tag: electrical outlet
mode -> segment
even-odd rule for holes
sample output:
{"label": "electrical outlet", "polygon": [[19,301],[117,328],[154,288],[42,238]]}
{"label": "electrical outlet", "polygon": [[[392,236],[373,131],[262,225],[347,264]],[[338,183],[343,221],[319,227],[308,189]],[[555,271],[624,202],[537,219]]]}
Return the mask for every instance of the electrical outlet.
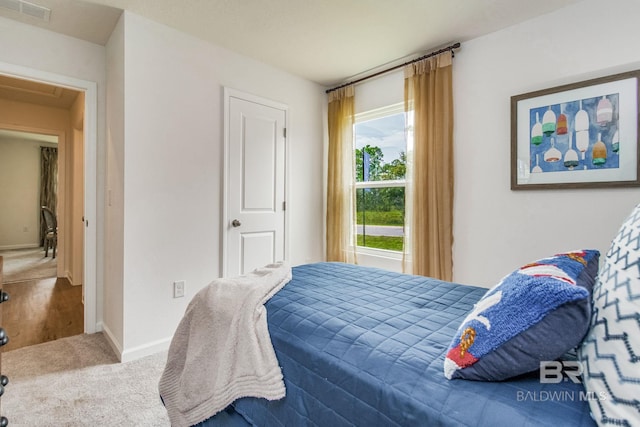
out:
{"label": "electrical outlet", "polygon": [[177,298],[184,297],[185,293],[185,281],[177,281],[173,283],[174,287],[174,298]]}

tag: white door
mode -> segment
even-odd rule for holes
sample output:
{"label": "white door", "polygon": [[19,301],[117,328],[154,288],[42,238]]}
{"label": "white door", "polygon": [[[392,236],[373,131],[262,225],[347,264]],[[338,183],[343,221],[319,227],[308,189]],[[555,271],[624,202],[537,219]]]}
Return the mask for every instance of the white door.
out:
{"label": "white door", "polygon": [[247,273],[257,268],[273,262],[285,260],[285,214],[286,144],[285,139],[286,107],[282,105],[227,89],[225,93],[226,176],[226,215],[224,215],[223,235],[226,241],[223,257],[223,276],[230,277]]}

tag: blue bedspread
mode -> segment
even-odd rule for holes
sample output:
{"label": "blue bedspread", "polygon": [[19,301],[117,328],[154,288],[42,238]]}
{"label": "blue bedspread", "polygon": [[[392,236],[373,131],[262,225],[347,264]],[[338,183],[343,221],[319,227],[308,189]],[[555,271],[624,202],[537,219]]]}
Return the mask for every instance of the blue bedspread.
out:
{"label": "blue bedspread", "polygon": [[271,403],[263,399],[247,398],[238,400],[228,412],[207,421],[203,425],[237,425],[245,421],[257,426],[486,426],[593,426],[582,386],[569,381],[558,384],[540,384],[537,373],[506,382],[481,382],[446,379],[443,374],[443,361],[447,347],[458,326],[487,289],[459,285],[427,278],[338,263],[317,263],[293,268],[293,280],[267,303],[269,330],[285,378],[286,398]]}

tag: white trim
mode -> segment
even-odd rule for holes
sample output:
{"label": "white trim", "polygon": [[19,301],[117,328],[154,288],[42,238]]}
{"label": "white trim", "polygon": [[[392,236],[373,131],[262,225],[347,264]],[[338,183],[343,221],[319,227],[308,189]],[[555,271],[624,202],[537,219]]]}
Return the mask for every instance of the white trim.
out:
{"label": "white trim", "polygon": [[[378,263],[373,264],[367,261],[372,260],[376,260],[385,264],[392,267],[391,269],[398,271],[402,271],[402,267],[403,251],[395,251],[365,247],[356,245],[355,250],[359,264],[365,265],[376,266]],[[355,115],[354,126],[354,152],[355,150],[355,138],[356,134],[355,129],[356,125],[361,123],[386,117],[393,115],[405,113],[404,102],[398,103],[362,112]],[[401,180],[361,181],[355,182],[354,187],[357,191],[359,189],[380,188],[389,188],[406,187],[406,180]]]}
{"label": "white trim", "polygon": [[357,254],[360,254],[395,260],[402,260],[403,256],[402,251],[396,251],[384,249],[380,249],[361,246],[356,246],[356,250]]}
{"label": "white trim", "polygon": [[291,206],[289,195],[290,195],[290,184],[289,180],[290,166],[290,156],[289,143],[292,131],[289,122],[290,122],[288,106],[285,106],[284,110],[285,114],[285,125],[286,133],[284,138],[285,152],[285,159],[284,164],[285,168],[284,179],[285,181],[284,198],[286,206],[285,213],[285,219],[284,229],[285,235],[284,260],[286,261],[290,260],[290,235],[291,237],[290,228],[290,218],[289,213]]}
{"label": "white trim", "polygon": [[172,337],[168,337],[163,339],[154,341],[153,342],[138,346],[131,349],[128,349],[121,353],[120,357],[120,361],[123,363],[135,360],[154,354],[164,351],[168,350],[171,343]]}
{"label": "white trim", "polygon": [[385,181],[367,181],[355,182],[355,189],[372,188],[386,188],[405,187],[406,185],[405,180],[389,180]]}
{"label": "white trim", "polygon": [[[90,333],[97,332],[97,305],[98,301],[97,290],[97,170],[98,166],[97,161],[97,82],[85,82],[84,137],[84,215],[85,219],[84,264],[84,293],[85,307],[91,307],[85,310],[85,332]],[[87,286],[90,282],[91,286]]]}
{"label": "white trim", "polygon": [[384,269],[403,273],[403,253],[401,252],[392,251],[362,247],[357,247],[356,252],[359,266],[360,265],[380,268]]}
{"label": "white trim", "polygon": [[102,332],[108,343],[118,358],[118,360],[122,361],[122,349],[114,335],[106,325],[102,325]]}
{"label": "white trim", "polygon": [[223,200],[221,227],[222,244],[221,251],[221,267],[222,277],[227,277],[227,254],[228,232],[227,225],[229,221],[227,209],[228,205],[228,195],[229,151],[229,122],[230,118],[229,106],[231,97],[263,105],[280,110],[284,111],[285,117],[285,121],[284,126],[286,130],[285,145],[285,201],[287,205],[284,215],[284,230],[285,234],[284,239],[284,262],[289,260],[290,221],[289,184],[290,142],[289,115],[289,109],[288,105],[250,94],[228,87],[223,87],[224,106],[223,125],[224,133],[223,156],[223,190],[222,188]]}
{"label": "white trim", "polygon": [[403,251],[398,251],[383,249],[374,248],[363,246],[355,246],[355,252],[358,257],[358,264],[366,265],[366,263],[361,263],[360,260],[361,260],[360,256],[363,255],[366,257],[370,257],[378,259],[382,259],[391,262],[400,262],[399,266],[402,267],[401,263],[403,259]]}
{"label": "white trim", "polygon": [[102,331],[108,343],[118,358],[119,362],[123,363],[139,359],[157,353],[168,350],[171,343],[172,337],[168,337],[145,344],[129,349],[123,351],[122,347],[117,341],[114,335],[107,326],[101,325]]}
{"label": "white trim", "polygon": [[84,215],[89,225],[85,228],[84,263],[84,279],[85,289],[84,296],[85,304],[84,317],[85,333],[94,333],[97,329],[97,306],[98,302],[97,289],[97,222],[96,218],[97,208],[97,85],[98,83],[8,63],[0,62],[0,74],[8,75],[12,77],[51,84],[85,92],[84,143],[85,162],[84,169],[84,196],[85,210]]}

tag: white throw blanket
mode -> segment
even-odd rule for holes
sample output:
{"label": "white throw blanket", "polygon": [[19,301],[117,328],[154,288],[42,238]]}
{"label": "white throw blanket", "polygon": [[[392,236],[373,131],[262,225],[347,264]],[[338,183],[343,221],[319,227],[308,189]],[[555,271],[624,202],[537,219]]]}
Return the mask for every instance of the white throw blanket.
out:
{"label": "white throw blanket", "polygon": [[237,399],[243,397],[259,397],[274,401],[285,396],[285,387],[281,371],[268,332],[266,311],[264,304],[291,279],[291,268],[285,264],[279,263],[265,266],[246,275],[228,279],[217,279],[197,294],[190,303],[177,329],[170,345],[167,362],[159,384],[159,390],[173,427],[180,427],[196,424],[216,414]]}

